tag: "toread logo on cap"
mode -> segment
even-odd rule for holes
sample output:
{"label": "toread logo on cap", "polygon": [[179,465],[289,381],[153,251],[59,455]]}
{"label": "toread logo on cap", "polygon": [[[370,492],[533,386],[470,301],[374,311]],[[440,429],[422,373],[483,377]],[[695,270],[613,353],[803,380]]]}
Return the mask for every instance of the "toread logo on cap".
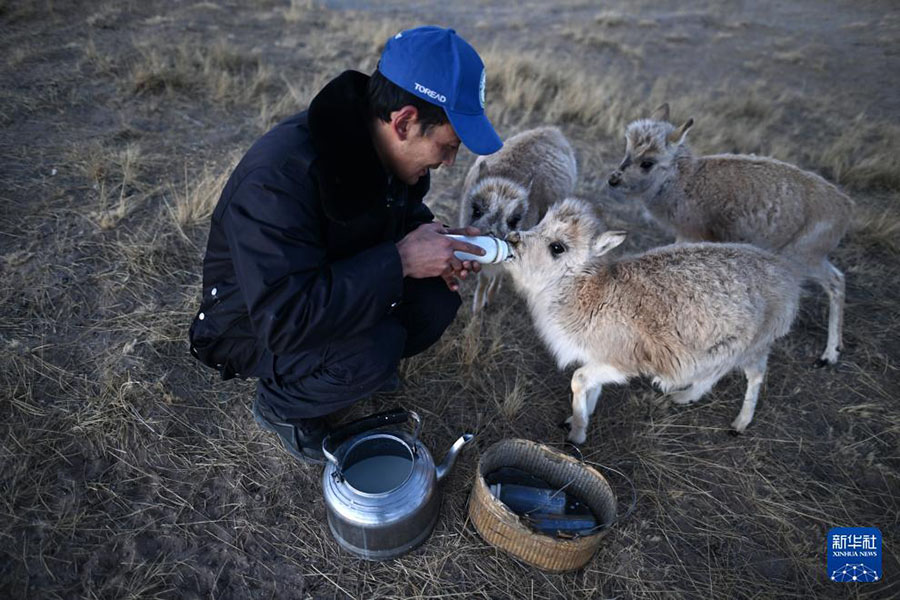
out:
{"label": "toread logo on cap", "polygon": [[[446,96],[424,86],[415,81],[414,86],[417,91],[428,96],[433,99],[441,103],[447,103],[447,98]],[[483,100],[482,105],[483,107]]]}

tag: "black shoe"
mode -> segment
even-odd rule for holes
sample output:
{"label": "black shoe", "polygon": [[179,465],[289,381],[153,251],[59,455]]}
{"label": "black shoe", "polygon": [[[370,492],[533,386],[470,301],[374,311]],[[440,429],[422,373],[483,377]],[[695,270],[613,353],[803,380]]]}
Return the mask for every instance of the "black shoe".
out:
{"label": "black shoe", "polygon": [[308,463],[325,464],[325,458],[322,452],[322,442],[324,438],[330,431],[324,418],[293,419],[288,422],[277,419],[259,406],[258,399],[253,399],[252,412],[256,421],[264,430],[272,432],[278,435],[287,451],[297,459]]}

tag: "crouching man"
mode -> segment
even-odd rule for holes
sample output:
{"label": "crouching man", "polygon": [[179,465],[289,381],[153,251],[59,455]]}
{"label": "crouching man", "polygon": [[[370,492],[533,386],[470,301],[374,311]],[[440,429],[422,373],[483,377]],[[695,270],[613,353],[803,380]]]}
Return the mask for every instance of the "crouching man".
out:
{"label": "crouching man", "polygon": [[252,412],[260,426],[279,435],[287,450],[298,459],[322,462],[321,441],[329,429],[324,417],[376,392],[396,389],[398,360],[421,352],[437,341],[454,317],[460,304],[457,278],[478,270],[478,265],[456,259],[454,249],[483,254],[481,249],[443,235],[452,232],[436,222],[422,200],[429,188],[429,169],[453,164],[461,141],[476,154],[491,154],[503,145],[484,113],[484,66],[476,51],[451,29],[422,27],[399,33],[388,42],[372,77],[348,70],[327,84],[304,111],[278,124],[254,144],[232,173],[214,211],[203,268],[202,300],[189,332],[192,354],[226,378],[259,378]]}

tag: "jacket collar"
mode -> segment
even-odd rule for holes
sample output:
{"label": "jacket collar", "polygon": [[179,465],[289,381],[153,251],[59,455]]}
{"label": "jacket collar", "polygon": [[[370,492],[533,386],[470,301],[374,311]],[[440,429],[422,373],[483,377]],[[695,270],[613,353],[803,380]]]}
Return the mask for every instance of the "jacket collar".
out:
{"label": "jacket collar", "polygon": [[[388,190],[388,174],[381,164],[372,141],[369,126],[371,117],[369,111],[366,92],[369,76],[349,69],[331,81],[316,95],[309,106],[308,121],[312,142],[317,155],[312,171],[318,182],[325,212],[332,219],[344,222],[383,204]],[[429,188],[428,174],[408,189],[411,201],[421,200]]]}

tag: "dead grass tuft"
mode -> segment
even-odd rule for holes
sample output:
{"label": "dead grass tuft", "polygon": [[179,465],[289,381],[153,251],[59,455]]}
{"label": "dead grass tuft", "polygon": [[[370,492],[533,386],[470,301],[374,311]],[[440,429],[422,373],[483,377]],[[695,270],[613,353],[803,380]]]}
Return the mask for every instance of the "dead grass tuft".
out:
{"label": "dead grass tuft", "polygon": [[319,8],[315,0],[290,0],[289,7],[285,10],[284,17],[285,21],[289,23],[296,23],[304,20],[308,18],[310,12]]}
{"label": "dead grass tuft", "polygon": [[[771,155],[777,151],[779,139],[774,134],[784,113],[786,98],[781,102],[772,102],[763,89],[751,88],[738,95],[722,95],[713,98],[702,96],[688,99],[689,104],[677,113],[677,118],[673,113],[673,119],[680,122],[694,115],[698,131],[691,131],[690,140],[702,153],[733,153]],[[784,161],[792,158],[781,156]]]}
{"label": "dead grass tuft", "polygon": [[577,127],[587,134],[604,134],[612,130],[625,104],[613,75],[599,80],[570,62],[553,60],[549,55],[536,53],[512,53],[494,47],[482,53],[488,74],[487,83],[488,110],[499,123],[519,127],[528,122],[555,123]]}
{"label": "dead grass tuft", "polygon": [[525,383],[524,378],[517,374],[511,389],[508,388],[502,402],[498,408],[501,413],[508,419],[512,419],[518,416],[525,405],[526,401],[527,387]]}
{"label": "dead grass tuft", "polygon": [[258,58],[235,51],[226,41],[220,39],[210,45],[194,45],[184,42],[174,47],[145,43],[137,45],[138,57],[132,66],[129,86],[131,91],[137,94],[165,94],[171,96],[177,93],[205,95],[215,102],[230,105],[245,103],[257,98],[264,92],[271,90],[273,75],[271,68],[260,62]]}
{"label": "dead grass tuft", "polygon": [[619,27],[632,23],[632,21],[629,17],[619,12],[606,10],[608,11],[602,11],[593,17],[593,21],[598,25],[610,28]]}
{"label": "dead grass tuft", "polygon": [[183,186],[179,189],[172,189],[172,194],[174,198],[174,206],[171,211],[171,216],[179,230],[208,221],[231,172],[237,164],[239,157],[233,157],[227,164],[227,168],[214,169],[208,165],[203,166],[202,172],[191,177],[188,173],[187,165],[184,166],[184,179]]}
{"label": "dead grass tuft", "polygon": [[295,80],[289,79],[282,73],[281,80],[286,89],[272,100],[269,93],[262,94],[258,102],[259,112],[256,121],[258,128],[261,132],[267,131],[279,121],[307,107],[314,96],[328,80],[329,76],[322,72],[318,72],[307,77]]}
{"label": "dead grass tuft", "polygon": [[620,56],[626,59],[635,67],[639,67],[644,59],[645,53],[643,46],[636,46],[611,37],[610,33],[604,30],[598,31],[592,28],[574,27],[569,27],[562,30],[562,34],[575,42],[603,52],[609,52],[613,57]]}
{"label": "dead grass tuft", "polygon": [[896,255],[900,253],[900,217],[894,208],[887,208],[880,210],[876,210],[866,207],[858,207],[850,235],[855,242],[867,247],[877,247]]}
{"label": "dead grass tuft", "polygon": [[113,74],[115,67],[115,61],[113,56],[102,52],[97,48],[94,37],[90,36],[84,45],[83,49],[84,57],[84,62],[91,65],[99,72],[108,75]]}
{"label": "dead grass tuft", "polygon": [[118,20],[121,15],[121,9],[110,5],[103,6],[97,11],[91,14],[85,19],[85,23],[90,27],[103,29],[112,28],[116,26]]}
{"label": "dead grass tuft", "polygon": [[29,57],[30,53],[29,49],[18,45],[9,52],[6,58],[6,63],[9,68],[15,68],[19,66]]}
{"label": "dead grass tuft", "polygon": [[89,213],[90,218],[94,220],[101,229],[112,229],[131,212],[158,189],[158,186],[151,184],[146,176],[156,158],[146,155],[138,143],[132,142],[122,147],[103,146],[98,143],[89,144],[85,147],[74,147],[69,153],[71,160],[88,180],[90,187],[90,195],[96,208]]}
{"label": "dead grass tuft", "polygon": [[818,155],[818,161],[826,168],[827,172],[834,181],[853,189],[883,190],[900,191],[900,127],[893,123],[874,122],[861,113],[852,121],[836,128],[839,133],[836,138],[824,147]]}

